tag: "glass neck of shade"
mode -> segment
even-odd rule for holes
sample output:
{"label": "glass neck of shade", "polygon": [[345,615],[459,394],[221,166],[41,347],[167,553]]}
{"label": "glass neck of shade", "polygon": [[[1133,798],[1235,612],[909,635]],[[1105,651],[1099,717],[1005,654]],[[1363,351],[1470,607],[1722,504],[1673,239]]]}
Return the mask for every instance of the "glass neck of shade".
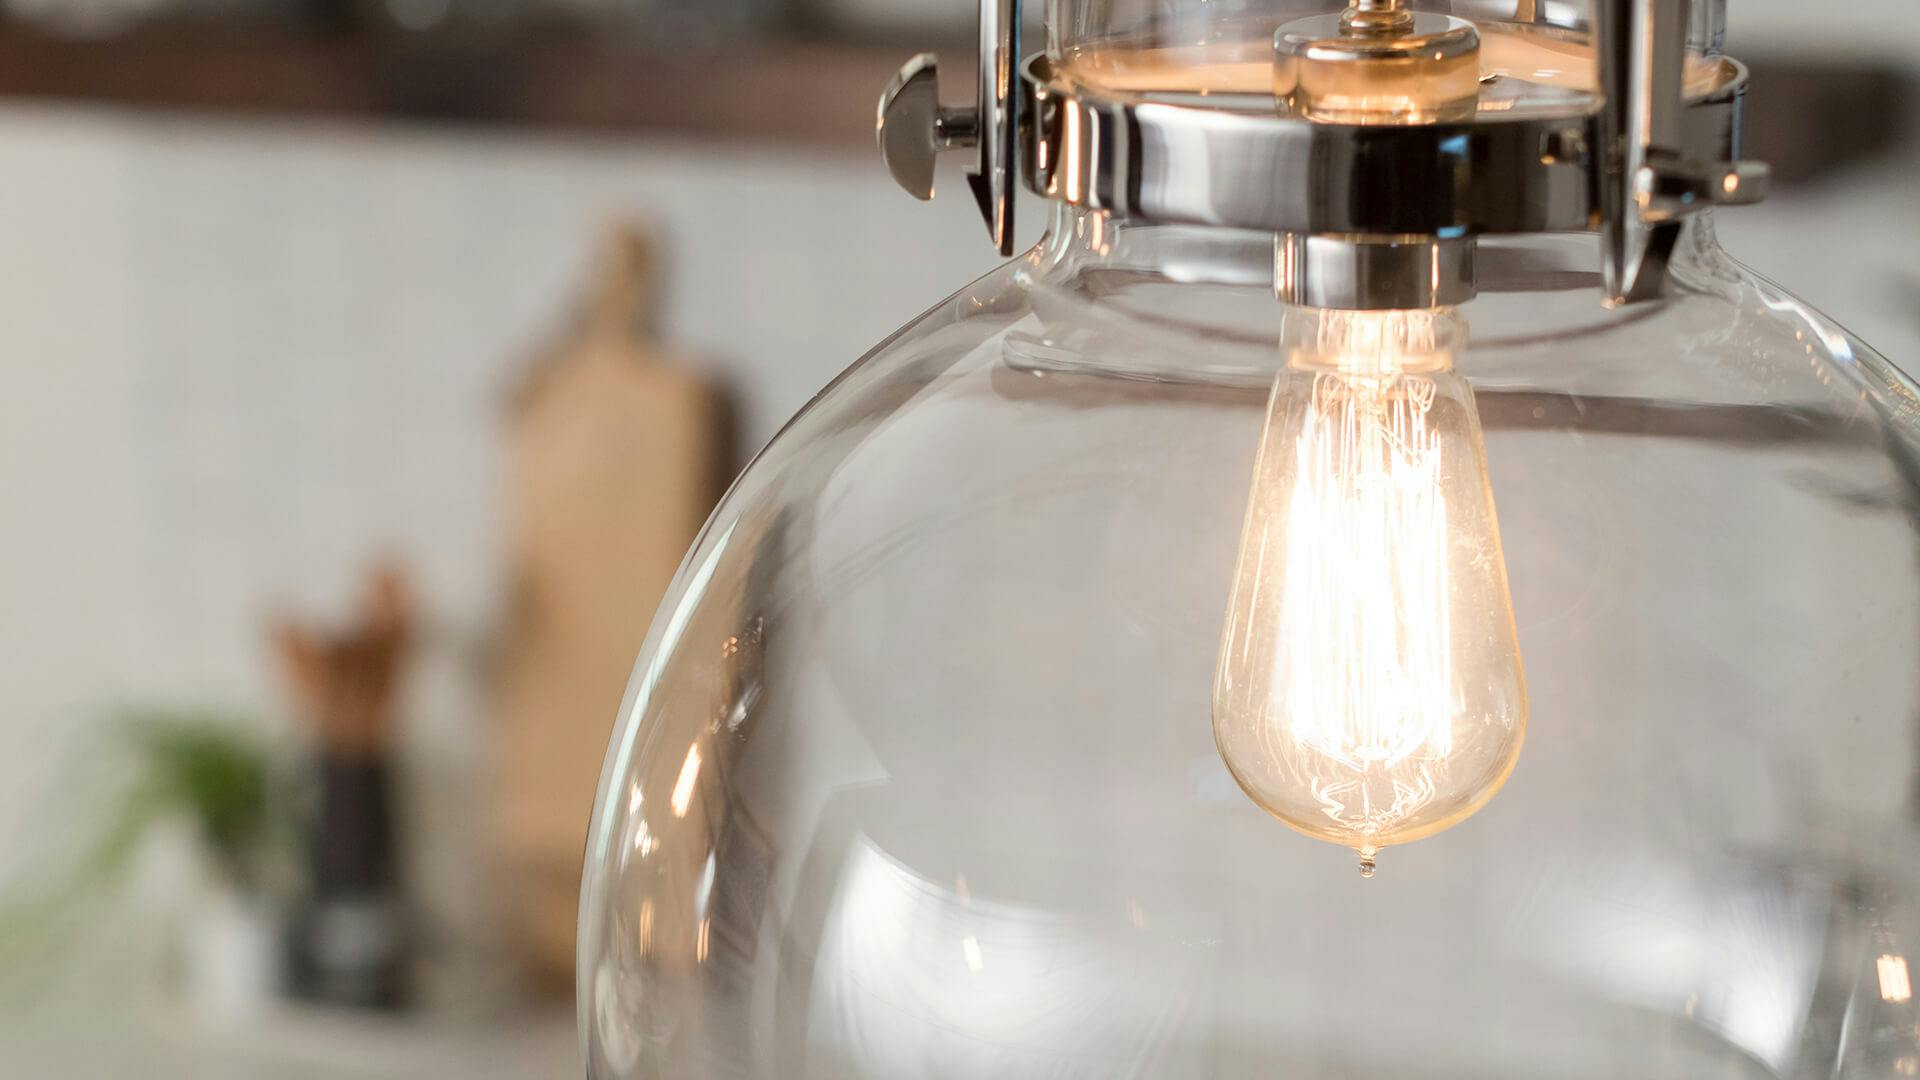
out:
{"label": "glass neck of shade", "polygon": [[[1310,303],[1289,295],[1283,288],[1290,248],[1302,242],[1299,235],[1215,226],[1138,222],[1054,201],[1044,238],[1029,256],[1026,271],[1037,283],[1097,298],[1125,284],[1151,283],[1171,287],[1212,285],[1265,294],[1268,302],[1293,306],[1342,307],[1336,303]],[[1470,238],[1473,295],[1486,288],[1501,292],[1501,283],[1516,275],[1518,264],[1539,267],[1547,251],[1555,273],[1597,276],[1599,267],[1598,237],[1592,234],[1549,234]],[[1711,210],[1691,215],[1671,260],[1673,268],[1684,277],[1709,272],[1720,257]],[[1448,306],[1467,298],[1443,297],[1434,302],[1397,305],[1408,308]]]}

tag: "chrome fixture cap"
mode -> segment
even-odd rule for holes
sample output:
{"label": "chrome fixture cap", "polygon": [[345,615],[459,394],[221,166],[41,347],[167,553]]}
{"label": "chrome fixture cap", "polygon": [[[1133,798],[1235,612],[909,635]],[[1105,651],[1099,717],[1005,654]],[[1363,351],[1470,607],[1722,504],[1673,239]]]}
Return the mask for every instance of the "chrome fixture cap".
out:
{"label": "chrome fixture cap", "polygon": [[[1549,104],[1515,101],[1498,77],[1477,72],[1464,109],[1377,111],[1361,122],[1340,113],[1341,63],[1419,61],[1456,67],[1481,47],[1482,34],[1460,19],[1404,11],[1400,0],[1356,0],[1346,13],[1317,16],[1280,28],[1271,58],[1272,94],[1155,93],[1116,88],[1070,74],[1044,53],[1012,66],[1019,45],[1017,0],[982,0],[979,102],[971,111],[938,105],[931,56],[915,57],[897,76],[882,99],[878,136],[895,179],[920,198],[929,197],[935,156],[954,147],[978,148],[979,162],[970,179],[997,247],[1011,254],[1013,169],[1040,195],[1135,221],[1226,226],[1275,232],[1280,295],[1355,307],[1397,306],[1395,296],[1471,296],[1471,236],[1587,230],[1601,237],[1605,302],[1649,300],[1664,291],[1667,261],[1686,217],[1710,206],[1757,202],[1767,188],[1765,165],[1738,159],[1737,136],[1747,71],[1735,61],[1715,58],[1689,68],[1685,37],[1691,0],[1597,0],[1590,45],[1598,66],[1595,93],[1565,95]],[[1481,22],[1480,31],[1541,34],[1538,26]],[[1309,101],[1304,76],[1335,93]],[[1386,283],[1402,273],[1427,276],[1416,283]]]}
{"label": "chrome fixture cap", "polygon": [[1475,296],[1474,241],[1470,236],[1442,239],[1424,236],[1334,236],[1290,232],[1278,234],[1275,245],[1275,290],[1281,300],[1295,305],[1350,310],[1420,309],[1463,304]]}

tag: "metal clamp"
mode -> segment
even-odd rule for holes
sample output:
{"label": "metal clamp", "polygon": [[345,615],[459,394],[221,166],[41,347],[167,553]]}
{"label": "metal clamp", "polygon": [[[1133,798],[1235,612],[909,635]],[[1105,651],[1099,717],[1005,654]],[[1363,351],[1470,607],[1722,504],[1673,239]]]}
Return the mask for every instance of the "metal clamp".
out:
{"label": "metal clamp", "polygon": [[1762,163],[1732,161],[1703,163],[1685,154],[1683,79],[1691,0],[1597,0],[1594,35],[1604,101],[1596,123],[1600,145],[1591,158],[1596,212],[1601,238],[1603,287],[1610,306],[1657,298],[1665,287],[1668,264],[1686,216],[1712,206],[1758,202],[1766,193],[1768,172]]}
{"label": "metal clamp", "polygon": [[961,148],[977,148],[978,162],[968,179],[994,243],[1002,255],[1012,255],[1014,216],[1014,173],[1019,95],[1015,73],[1020,51],[1020,10],[1018,0],[981,0],[979,12],[979,50],[977,105],[966,107],[944,107],[939,104],[936,56],[927,52],[914,56],[891,79],[879,102],[876,130],[882,156],[893,178],[908,192],[923,201],[932,198],[935,162],[940,152]]}

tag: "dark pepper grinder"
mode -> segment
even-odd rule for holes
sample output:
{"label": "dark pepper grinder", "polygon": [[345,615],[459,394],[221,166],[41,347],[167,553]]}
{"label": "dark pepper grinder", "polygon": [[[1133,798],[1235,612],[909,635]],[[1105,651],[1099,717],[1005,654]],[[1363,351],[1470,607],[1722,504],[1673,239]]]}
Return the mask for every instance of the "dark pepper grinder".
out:
{"label": "dark pepper grinder", "polygon": [[275,646],[297,706],[315,737],[315,803],[307,835],[308,885],[289,923],[287,944],[289,988],[295,998],[382,1011],[401,1008],[407,999],[410,947],[396,855],[396,822],[391,745],[395,692],[408,651],[412,601],[399,570],[386,566],[374,572],[355,623],[342,632],[328,633],[284,619],[274,629]]}

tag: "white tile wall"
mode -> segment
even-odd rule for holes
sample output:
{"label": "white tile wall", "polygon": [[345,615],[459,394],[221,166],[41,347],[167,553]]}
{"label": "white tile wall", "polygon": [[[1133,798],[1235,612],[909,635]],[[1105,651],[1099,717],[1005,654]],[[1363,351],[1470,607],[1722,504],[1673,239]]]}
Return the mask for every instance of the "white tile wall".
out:
{"label": "white tile wall", "polygon": [[563,317],[601,221],[636,214],[657,226],[666,253],[664,331],[699,364],[737,388],[742,446],[757,447],[824,382],[881,337],[995,261],[967,202],[950,197],[926,208],[895,190],[870,152],[833,156],[655,141],[596,142],[306,126],[222,125],[99,112],[13,108],[0,117],[0,519],[0,877],[73,832],[88,809],[67,785],[100,717],[116,703],[230,703],[284,724],[262,627],[271,610],[339,611],[371,557],[396,552],[415,573],[432,626],[410,716],[416,773],[453,841],[420,852],[446,906],[472,908],[468,816],[488,717],[463,669],[498,600],[497,425],[519,362]]}

